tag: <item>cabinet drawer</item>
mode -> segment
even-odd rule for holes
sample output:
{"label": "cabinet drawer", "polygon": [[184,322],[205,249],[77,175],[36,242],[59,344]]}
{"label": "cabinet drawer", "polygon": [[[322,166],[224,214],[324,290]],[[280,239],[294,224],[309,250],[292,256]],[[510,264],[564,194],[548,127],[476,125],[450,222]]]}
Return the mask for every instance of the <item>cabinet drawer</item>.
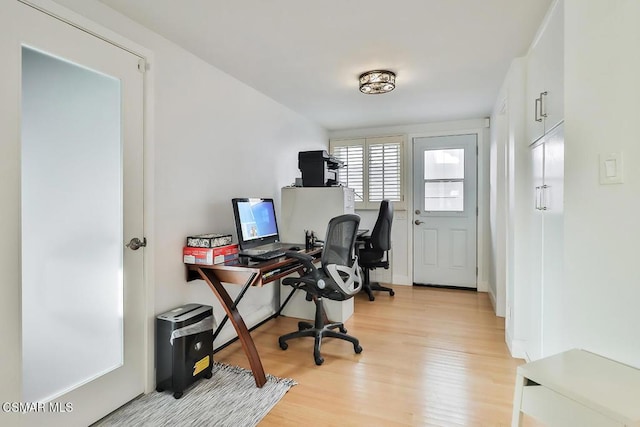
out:
{"label": "cabinet drawer", "polygon": [[523,391],[521,409],[522,412],[531,416],[551,427],[556,426],[606,427],[623,427],[624,425],[566,397],[551,390],[543,386],[538,385],[536,386],[524,386]]}

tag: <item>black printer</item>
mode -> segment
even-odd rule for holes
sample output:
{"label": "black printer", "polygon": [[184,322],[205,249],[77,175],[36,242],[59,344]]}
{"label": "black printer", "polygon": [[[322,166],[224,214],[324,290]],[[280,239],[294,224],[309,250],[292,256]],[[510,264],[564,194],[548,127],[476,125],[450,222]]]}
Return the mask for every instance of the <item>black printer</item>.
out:
{"label": "black printer", "polygon": [[324,150],[309,151],[299,152],[298,159],[298,165],[302,175],[302,179],[303,187],[314,187],[337,186],[339,185],[337,173],[339,168],[343,167],[344,163],[335,157],[330,155]]}

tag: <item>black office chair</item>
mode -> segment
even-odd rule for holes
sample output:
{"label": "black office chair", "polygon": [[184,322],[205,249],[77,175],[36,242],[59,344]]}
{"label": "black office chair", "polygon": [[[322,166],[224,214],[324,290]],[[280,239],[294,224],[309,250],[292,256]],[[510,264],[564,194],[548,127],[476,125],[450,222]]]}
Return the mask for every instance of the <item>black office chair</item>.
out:
{"label": "black office chair", "polygon": [[380,205],[379,213],[374,227],[370,236],[363,237],[364,247],[358,251],[359,265],[363,270],[364,278],[363,289],[367,294],[370,301],[374,301],[373,291],[384,291],[389,292],[390,296],[394,296],[394,291],[390,288],[382,286],[376,282],[370,282],[370,270],[378,268],[389,269],[389,251],[391,248],[391,229],[393,218],[393,204],[388,200],[383,200]]}
{"label": "black office chair", "polygon": [[[316,268],[313,263],[313,257],[297,252],[288,252],[287,256],[301,260],[304,267],[303,276],[295,278],[291,277],[282,280],[282,285],[288,285],[306,292],[308,301],[314,300],[316,308],[314,324],[306,322],[299,322],[297,331],[279,337],[279,345],[285,351],[288,347],[287,341],[292,338],[305,337],[315,337],[314,356],[316,365],[321,365],[324,361],[320,353],[320,349],[323,337],[330,337],[342,339],[352,343],[355,353],[361,353],[363,349],[356,338],[346,334],[346,330],[342,322],[330,323],[327,319],[323,304],[323,298],[340,301],[348,299],[360,291],[362,284],[357,259],[352,256],[360,218],[356,215],[348,214],[333,218],[329,222],[321,258],[321,268]],[[338,327],[340,332],[334,331]]]}

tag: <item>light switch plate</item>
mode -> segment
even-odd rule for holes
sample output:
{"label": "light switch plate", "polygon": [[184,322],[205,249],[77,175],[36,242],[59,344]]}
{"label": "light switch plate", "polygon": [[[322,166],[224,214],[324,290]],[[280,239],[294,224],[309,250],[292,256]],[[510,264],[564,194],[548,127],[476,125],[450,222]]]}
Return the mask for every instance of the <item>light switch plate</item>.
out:
{"label": "light switch plate", "polygon": [[599,154],[599,171],[600,183],[601,185],[614,184],[619,184],[623,183],[623,159],[622,152],[615,152],[613,153]]}

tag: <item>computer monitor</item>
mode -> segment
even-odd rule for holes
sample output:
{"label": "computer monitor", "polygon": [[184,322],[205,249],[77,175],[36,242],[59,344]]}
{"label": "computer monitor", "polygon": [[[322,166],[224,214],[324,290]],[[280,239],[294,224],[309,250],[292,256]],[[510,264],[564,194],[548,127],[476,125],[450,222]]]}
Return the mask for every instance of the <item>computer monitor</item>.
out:
{"label": "computer monitor", "polygon": [[240,248],[244,250],[271,243],[279,242],[279,237],[273,200],[268,198],[233,198],[232,202],[236,227]]}

